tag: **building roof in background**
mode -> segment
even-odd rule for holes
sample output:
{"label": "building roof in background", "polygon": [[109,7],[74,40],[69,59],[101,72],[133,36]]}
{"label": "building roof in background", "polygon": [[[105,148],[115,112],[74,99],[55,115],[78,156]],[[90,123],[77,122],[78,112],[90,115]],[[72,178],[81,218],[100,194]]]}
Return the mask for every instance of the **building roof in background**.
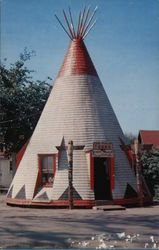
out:
{"label": "building roof in background", "polygon": [[154,147],[158,147],[159,145],[159,130],[140,130],[139,132],[139,136],[141,139],[141,143],[145,145],[148,144],[153,144]]}

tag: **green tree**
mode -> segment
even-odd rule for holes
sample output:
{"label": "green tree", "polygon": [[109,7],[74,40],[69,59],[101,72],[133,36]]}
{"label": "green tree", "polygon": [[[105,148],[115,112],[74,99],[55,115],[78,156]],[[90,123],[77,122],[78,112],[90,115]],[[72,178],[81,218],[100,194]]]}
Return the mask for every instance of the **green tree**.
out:
{"label": "green tree", "polygon": [[34,81],[32,74],[34,71],[29,69],[25,66],[27,61],[34,55],[34,52],[28,52],[25,50],[23,54],[21,54],[19,59],[13,64],[11,64],[8,68],[5,64],[5,62],[0,64],[0,128],[0,140],[1,146],[4,145],[7,154],[14,152],[18,152],[19,150],[31,135],[36,125],[45,104],[51,89],[51,87],[48,82],[48,81],[52,79],[48,77],[47,81],[42,81],[38,80]]}
{"label": "green tree", "polygon": [[[142,167],[143,174],[144,176],[150,191],[154,197],[159,195],[159,193],[157,195],[157,190],[159,191],[159,149],[152,148],[152,150],[148,151],[144,150],[141,154],[141,158],[140,159]],[[156,189],[156,194],[155,192]]]}

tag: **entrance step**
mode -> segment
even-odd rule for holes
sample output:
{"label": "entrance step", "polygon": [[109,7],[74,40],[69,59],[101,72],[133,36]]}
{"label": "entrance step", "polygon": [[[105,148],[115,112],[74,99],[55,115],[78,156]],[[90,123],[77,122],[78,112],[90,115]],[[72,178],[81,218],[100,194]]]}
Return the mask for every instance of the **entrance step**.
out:
{"label": "entrance step", "polygon": [[96,206],[107,205],[113,205],[113,201],[111,200],[96,200],[95,203]]}
{"label": "entrance step", "polygon": [[126,208],[122,206],[118,205],[104,205],[100,206],[94,206],[93,209],[96,210],[110,211],[119,210],[125,210]]}

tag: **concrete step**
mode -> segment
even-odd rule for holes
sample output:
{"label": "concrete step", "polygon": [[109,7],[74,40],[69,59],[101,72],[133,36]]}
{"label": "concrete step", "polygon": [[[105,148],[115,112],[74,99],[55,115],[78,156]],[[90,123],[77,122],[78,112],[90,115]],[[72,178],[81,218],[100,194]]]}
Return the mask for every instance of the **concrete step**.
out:
{"label": "concrete step", "polygon": [[125,210],[126,208],[122,206],[118,205],[105,205],[101,206],[94,206],[93,209],[96,210],[110,211],[119,210]]}

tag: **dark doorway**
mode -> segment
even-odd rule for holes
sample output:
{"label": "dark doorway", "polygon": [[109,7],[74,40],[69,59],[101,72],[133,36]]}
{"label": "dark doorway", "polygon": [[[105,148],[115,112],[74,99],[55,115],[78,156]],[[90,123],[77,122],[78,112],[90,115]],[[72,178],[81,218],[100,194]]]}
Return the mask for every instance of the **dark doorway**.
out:
{"label": "dark doorway", "polygon": [[110,163],[109,158],[96,158],[95,156],[94,161],[94,184],[95,200],[111,200],[111,196],[110,181]]}

